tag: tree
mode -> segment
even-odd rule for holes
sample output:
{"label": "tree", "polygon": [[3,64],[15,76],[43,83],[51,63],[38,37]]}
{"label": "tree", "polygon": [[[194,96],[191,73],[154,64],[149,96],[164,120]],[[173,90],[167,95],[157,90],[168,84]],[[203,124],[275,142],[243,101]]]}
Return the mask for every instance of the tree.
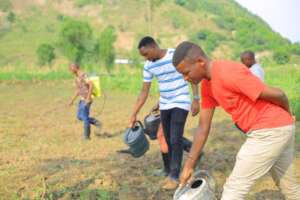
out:
{"label": "tree", "polygon": [[15,13],[10,11],[7,16],[7,18],[6,16],[7,20],[11,23],[14,23],[16,19],[16,15],[14,14]]}
{"label": "tree", "polygon": [[65,20],[61,28],[59,35],[59,40],[58,45],[65,56],[73,62],[80,63],[81,63],[85,56],[90,53],[93,52],[93,47],[91,47],[91,45],[95,45],[93,37],[92,30],[89,24],[85,22],[68,19],[69,20]]}
{"label": "tree", "polygon": [[106,68],[108,72],[111,72],[112,68],[113,70],[115,56],[115,52],[114,47],[113,45],[117,38],[114,27],[110,26],[108,26],[108,27],[104,29],[100,36],[100,58],[105,65]]}
{"label": "tree", "polygon": [[56,57],[55,54],[54,50],[55,50],[53,46],[49,44],[41,44],[37,49],[36,53],[37,53],[38,60],[38,64],[41,66],[47,65],[46,64],[50,66],[55,58]]}

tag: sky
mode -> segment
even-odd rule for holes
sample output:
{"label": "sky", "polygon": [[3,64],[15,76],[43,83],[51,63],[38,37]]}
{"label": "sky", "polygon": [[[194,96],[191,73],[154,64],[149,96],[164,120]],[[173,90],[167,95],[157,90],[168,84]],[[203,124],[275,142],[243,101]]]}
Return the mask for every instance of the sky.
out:
{"label": "sky", "polygon": [[283,36],[293,42],[300,42],[300,0],[235,0],[239,3],[253,13],[259,16],[270,25],[273,30],[280,33]]}

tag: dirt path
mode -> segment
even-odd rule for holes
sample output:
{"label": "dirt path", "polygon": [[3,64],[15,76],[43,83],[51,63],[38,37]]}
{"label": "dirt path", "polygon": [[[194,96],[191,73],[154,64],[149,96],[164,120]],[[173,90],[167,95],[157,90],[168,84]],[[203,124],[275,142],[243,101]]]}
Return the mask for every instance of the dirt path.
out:
{"label": "dirt path", "polygon": [[[160,154],[156,141],[151,141],[150,149],[144,157],[138,159],[134,159],[126,155],[115,153],[120,149],[126,148],[122,141],[122,134],[127,125],[130,114],[135,97],[124,92],[106,91],[106,102],[103,110],[103,98],[94,102],[92,113],[103,122],[103,135],[98,136],[93,134],[91,141],[85,142],[81,140],[82,124],[76,121],[76,106],[70,107],[66,106],[72,91],[71,82],[54,82],[50,83],[22,84],[11,85],[0,84],[0,109],[1,113],[0,124],[0,199],[98,199],[109,200],[114,199],[127,200],[168,200],[172,198],[172,193],[160,190],[158,183],[162,178],[152,176],[153,172],[161,166]],[[225,178],[229,175],[235,160],[235,154],[244,140],[243,136],[234,128],[227,115],[218,110],[215,118],[211,136],[205,150],[206,156],[202,166],[211,171],[217,183],[217,194],[220,195]],[[248,199],[283,199],[269,176],[266,176],[253,187]],[[189,118],[185,135],[191,139],[194,128],[197,124],[197,118]],[[156,101],[157,97],[152,96],[140,116],[144,116]],[[300,167],[300,146],[299,142],[296,146],[297,159],[296,164]],[[298,133],[300,128],[298,123]]]}

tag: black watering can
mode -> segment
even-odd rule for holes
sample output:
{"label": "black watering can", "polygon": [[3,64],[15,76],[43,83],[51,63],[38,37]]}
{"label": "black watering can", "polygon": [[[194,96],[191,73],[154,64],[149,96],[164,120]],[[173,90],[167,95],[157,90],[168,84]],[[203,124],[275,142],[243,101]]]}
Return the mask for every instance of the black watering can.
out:
{"label": "black watering can", "polygon": [[151,140],[153,140],[157,139],[157,132],[159,128],[160,122],[160,113],[151,112],[151,113],[147,115],[144,119],[144,123],[145,129],[144,127],[145,134],[147,134]]}
{"label": "black watering can", "polygon": [[134,157],[140,157],[146,153],[149,148],[149,143],[144,133],[144,129],[142,123],[139,121],[138,120],[133,128],[129,128],[125,131],[124,136],[124,142],[130,147],[128,148],[130,149],[118,151],[121,153],[128,153],[132,155]]}

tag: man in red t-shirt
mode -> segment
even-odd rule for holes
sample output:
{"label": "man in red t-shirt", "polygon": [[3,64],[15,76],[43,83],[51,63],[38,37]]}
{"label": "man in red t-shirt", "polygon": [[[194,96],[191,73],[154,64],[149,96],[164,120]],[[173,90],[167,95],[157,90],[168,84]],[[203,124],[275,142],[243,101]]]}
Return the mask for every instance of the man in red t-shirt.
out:
{"label": "man in red t-shirt", "polygon": [[224,186],[224,190],[222,196],[222,200],[238,200],[245,199],[245,197],[256,180],[270,171],[274,180],[286,197],[287,199],[300,200],[300,188],[296,180],[293,163],[295,128],[294,121],[289,108],[288,98],[282,90],[275,88],[266,85],[241,64],[230,61],[210,61],[202,49],[198,46],[190,42],[183,42],[176,49],[173,59],[173,63],[177,70],[182,73],[185,79],[197,85],[201,80],[201,93],[202,97],[199,127],[194,139],[191,151],[186,162],[180,178],[180,185],[183,186],[190,177],[199,155],[207,139],[210,129],[215,107],[220,106],[231,115],[232,119],[236,124],[247,136],[247,140],[242,146],[236,158],[236,162],[233,171]]}

